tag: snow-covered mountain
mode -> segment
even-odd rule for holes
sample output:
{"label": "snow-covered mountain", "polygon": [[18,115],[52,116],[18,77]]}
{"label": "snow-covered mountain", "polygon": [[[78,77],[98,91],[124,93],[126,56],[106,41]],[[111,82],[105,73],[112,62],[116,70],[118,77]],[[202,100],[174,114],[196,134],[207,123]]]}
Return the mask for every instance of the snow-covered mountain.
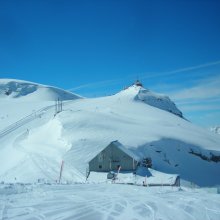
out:
{"label": "snow-covered mountain", "polygon": [[156,93],[144,88],[142,84],[138,79],[134,84],[129,87],[126,88],[120,92],[119,91],[119,96],[123,95],[127,96],[131,96],[131,99],[133,99],[137,101],[141,101],[147,104],[160,109],[163,110],[167,111],[176,115],[180,117],[183,117],[183,115],[181,111],[177,108],[174,102],[172,102],[168,96]]}
{"label": "snow-covered mountain", "polygon": [[[140,100],[146,103],[147,104],[160,109],[170,112],[181,117],[183,117],[183,115],[181,111],[176,107],[175,103],[171,101],[169,97],[164,95],[158,94],[151,91],[142,87],[143,86],[136,86],[136,90],[138,91],[137,95],[135,97],[136,100]],[[133,87],[131,87],[127,89],[131,89]],[[126,92],[127,94],[127,91]]]}
{"label": "snow-covered mountain", "polygon": [[61,89],[49,86],[39,84],[21,80],[9,79],[0,79],[0,98],[4,98],[8,99],[13,98],[22,98],[27,100],[25,101],[32,101],[36,100],[47,101],[53,101],[58,99],[58,98],[62,100],[71,100],[75,99],[80,98],[79,96],[67,91],[65,91]]}
{"label": "snow-covered mountain", "polygon": [[[137,155],[141,158],[151,157],[154,170],[155,169],[163,172],[180,174],[181,178],[195,183],[199,185],[207,186],[220,184],[220,137],[217,135],[195,125],[182,118],[182,114],[168,97],[161,96],[149,91],[138,85],[133,85],[128,88],[112,96],[97,98],[74,99],[63,103],[63,111],[55,115],[53,103],[49,101],[42,102],[37,100],[30,105],[23,101],[11,101],[2,99],[0,105],[4,105],[8,115],[8,117],[4,116],[1,120],[7,128],[0,131],[1,144],[0,151],[0,180],[11,181],[16,180],[22,182],[32,182],[42,178],[46,179],[50,181],[54,181],[58,178],[61,161],[64,160],[63,180],[72,181],[84,181],[89,161],[112,141],[118,140]],[[15,109],[22,108],[24,118],[20,121],[21,112],[16,112]],[[26,118],[26,112],[35,111]],[[9,120],[11,123],[7,124]]]}

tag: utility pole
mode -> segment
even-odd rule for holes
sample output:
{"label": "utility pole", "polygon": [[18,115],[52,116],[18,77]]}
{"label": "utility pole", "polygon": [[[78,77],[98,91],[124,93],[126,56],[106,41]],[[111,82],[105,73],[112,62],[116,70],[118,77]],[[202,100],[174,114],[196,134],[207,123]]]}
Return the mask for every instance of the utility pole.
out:
{"label": "utility pole", "polygon": [[59,185],[61,182],[62,174],[63,170],[64,162],[62,159],[60,170],[59,181]]}
{"label": "utility pole", "polygon": [[55,102],[55,116],[57,113],[57,99]]}
{"label": "utility pole", "polygon": [[61,99],[60,101],[59,97],[55,102],[55,115],[59,113],[60,112],[62,112],[63,108],[63,104]]}

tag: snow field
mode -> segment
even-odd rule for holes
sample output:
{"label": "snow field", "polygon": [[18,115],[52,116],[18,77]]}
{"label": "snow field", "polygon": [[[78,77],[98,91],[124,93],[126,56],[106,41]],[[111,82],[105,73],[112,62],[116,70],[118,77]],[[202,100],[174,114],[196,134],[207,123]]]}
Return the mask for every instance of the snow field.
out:
{"label": "snow field", "polygon": [[33,187],[33,191],[20,194],[5,195],[0,197],[0,219],[27,220],[42,219],[53,220],[73,220],[85,219],[93,220],[102,219],[111,220],[122,219],[135,220],[148,219],[157,220],[161,219],[166,220],[188,220],[192,219],[215,220],[219,220],[220,216],[220,194],[209,193],[201,189],[194,189],[184,188],[180,190],[176,187],[148,187],[113,184],[78,184],[74,185],[41,185]]}

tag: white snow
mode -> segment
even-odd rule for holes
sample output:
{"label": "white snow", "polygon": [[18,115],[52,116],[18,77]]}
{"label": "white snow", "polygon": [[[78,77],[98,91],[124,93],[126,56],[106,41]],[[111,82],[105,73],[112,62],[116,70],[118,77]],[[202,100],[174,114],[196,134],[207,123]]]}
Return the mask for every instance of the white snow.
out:
{"label": "white snow", "polygon": [[202,189],[192,189],[183,187],[182,189],[175,187],[147,187],[104,183],[106,184],[86,184],[64,185],[24,185],[23,187],[18,185],[4,186],[4,193],[0,197],[0,219],[6,219],[23,220],[40,219],[55,220],[53,219],[65,220],[70,219],[83,220],[88,219],[92,220],[103,219],[115,220],[118,219],[139,220],[143,219],[184,220],[192,219],[213,220],[220,220],[220,195],[210,190]]}
{"label": "white snow", "polygon": [[[0,207],[0,219],[28,220],[39,219],[55,220],[80,219],[106,219],[111,220],[122,219],[189,220],[187,219],[220,220],[220,162],[210,160],[220,157],[220,136],[194,125],[183,118],[182,114],[168,97],[159,95],[137,86],[132,86],[112,96],[99,98],[88,99],[72,94],[64,94],[62,90],[25,81],[0,79],[0,86]],[[130,172],[119,173],[116,181],[107,180],[107,173],[91,172],[89,177],[86,181],[86,174],[88,167],[88,162],[110,143],[117,139],[123,146],[123,150],[140,158],[150,157],[152,159],[153,169],[139,168],[135,175]],[[63,102],[63,111],[56,115],[54,102],[59,96],[69,100]],[[55,185],[58,179],[62,160],[64,164],[61,182],[66,185]],[[178,174],[181,179],[181,187],[163,186],[175,183]],[[4,94],[7,89],[12,90],[9,95]],[[212,188],[198,188],[198,186],[212,186]],[[143,181],[148,187],[142,187]],[[158,184],[162,186],[149,186]]]}
{"label": "white snow", "polygon": [[170,185],[170,186],[174,185],[178,176],[179,175],[169,174],[163,173],[149,168],[149,169],[142,167],[138,169],[136,173],[128,172],[122,172],[116,173],[117,177],[113,180],[111,179],[107,179],[107,176],[108,172],[90,172],[90,174],[86,181],[90,183],[106,183],[106,182],[110,183],[113,181],[115,182],[113,183],[124,184],[143,185],[150,186],[162,185],[160,186],[166,185]]}

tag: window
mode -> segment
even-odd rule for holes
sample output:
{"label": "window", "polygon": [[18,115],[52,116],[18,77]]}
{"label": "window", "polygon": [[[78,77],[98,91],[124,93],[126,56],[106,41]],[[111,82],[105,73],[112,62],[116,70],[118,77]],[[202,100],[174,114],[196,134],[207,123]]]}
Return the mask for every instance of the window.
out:
{"label": "window", "polygon": [[99,165],[99,169],[102,169],[102,165]]}

